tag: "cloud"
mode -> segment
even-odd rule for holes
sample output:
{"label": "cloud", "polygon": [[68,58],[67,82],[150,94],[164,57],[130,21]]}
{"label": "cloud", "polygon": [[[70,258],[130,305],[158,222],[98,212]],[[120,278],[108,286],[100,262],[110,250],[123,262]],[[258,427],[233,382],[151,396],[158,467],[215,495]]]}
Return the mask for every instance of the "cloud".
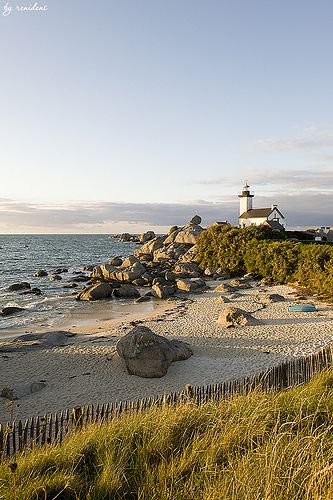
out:
{"label": "cloud", "polygon": [[[0,199],[0,229],[1,233],[22,232],[74,232],[83,233],[87,232],[106,233],[127,231],[132,232],[140,232],[149,228],[163,232],[173,225],[184,225],[194,214],[198,214],[202,217],[204,226],[208,226],[217,220],[227,220],[233,224],[238,224],[238,210],[239,206],[237,197],[226,196],[223,200],[217,203],[200,200],[191,202],[170,204],[160,203],[142,204],[138,203],[84,202],[60,206],[47,206],[18,202],[14,200]],[[269,193],[254,196],[254,208],[267,207],[276,202],[285,216],[288,227],[304,227],[333,225],[333,195],[327,192],[297,191],[291,193],[276,190]]]}
{"label": "cloud", "polygon": [[[333,191],[333,171],[326,169],[319,170],[315,168],[298,170],[294,169],[286,170],[264,171],[261,169],[253,167],[248,169],[245,176],[252,187],[259,186],[268,186],[273,190],[275,185],[277,192],[281,192],[281,185],[284,191],[292,192],[302,190],[310,190]],[[220,185],[226,187],[234,187],[238,192],[241,188],[239,179],[227,178],[216,178],[199,181],[196,184],[207,185]]]}
{"label": "cloud", "polygon": [[292,138],[266,138],[257,140],[254,145],[254,151],[262,150],[267,151],[295,151],[299,150],[302,151],[320,147],[329,147],[333,146],[333,132],[320,130],[315,127],[310,127],[305,130],[300,137]]}
{"label": "cloud", "polygon": [[106,202],[86,203],[76,203],[71,205],[56,207],[51,206],[47,207],[36,204],[26,204],[13,201],[0,199],[1,225],[7,232],[11,228],[20,228],[23,233],[25,228],[47,228],[51,231],[55,229],[64,228],[75,231],[89,228],[95,228],[97,232],[107,232],[114,224],[127,226],[129,224],[138,227],[169,227],[173,225],[184,225],[191,217],[197,213],[205,220],[205,224],[209,225],[216,220],[231,218],[236,222],[237,212],[236,201],[230,206],[226,206],[222,203],[211,203],[203,200],[192,202],[174,204],[158,203],[145,204],[135,203],[110,203]]}

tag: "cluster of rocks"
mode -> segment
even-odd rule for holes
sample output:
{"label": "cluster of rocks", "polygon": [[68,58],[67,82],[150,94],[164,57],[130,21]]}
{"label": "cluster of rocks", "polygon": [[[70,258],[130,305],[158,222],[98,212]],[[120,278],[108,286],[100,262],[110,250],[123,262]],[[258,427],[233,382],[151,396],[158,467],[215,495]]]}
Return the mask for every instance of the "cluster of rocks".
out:
{"label": "cluster of rocks", "polygon": [[130,233],[114,234],[110,235],[110,239],[111,238],[119,239],[122,243],[123,242],[145,243],[155,238],[156,236],[154,232],[155,231],[148,231],[139,235],[131,235]]}
{"label": "cluster of rocks", "polygon": [[[135,252],[124,260],[117,255],[108,262],[94,267],[91,275],[92,283],[77,296],[77,300],[96,300],[108,298],[112,296],[119,297],[129,297],[141,299],[151,297],[166,299],[178,292],[198,292],[207,289],[205,278],[212,278],[212,274],[223,278],[226,274],[221,269],[217,275],[209,270],[202,270],[195,260],[197,253],[196,240],[204,229],[200,226],[201,218],[196,215],[183,227],[173,226],[167,235],[157,237],[153,231],[143,234],[139,237],[143,245],[134,251]],[[141,297],[138,287],[145,287],[149,290]]]}

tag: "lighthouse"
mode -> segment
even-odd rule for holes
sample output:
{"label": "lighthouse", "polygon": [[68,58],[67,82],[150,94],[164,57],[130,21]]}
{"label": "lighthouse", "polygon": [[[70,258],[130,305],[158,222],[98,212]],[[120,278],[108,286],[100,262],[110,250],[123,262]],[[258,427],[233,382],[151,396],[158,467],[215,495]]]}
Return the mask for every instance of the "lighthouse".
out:
{"label": "lighthouse", "polygon": [[250,193],[250,186],[246,183],[243,188],[242,193],[237,196],[240,198],[240,215],[252,209],[252,199],[254,195]]}

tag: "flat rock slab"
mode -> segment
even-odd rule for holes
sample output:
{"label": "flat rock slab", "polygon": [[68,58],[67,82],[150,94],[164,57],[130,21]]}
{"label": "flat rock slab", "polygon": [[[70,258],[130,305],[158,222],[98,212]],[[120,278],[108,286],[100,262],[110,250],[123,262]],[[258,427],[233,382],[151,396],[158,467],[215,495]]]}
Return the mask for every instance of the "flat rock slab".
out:
{"label": "flat rock slab", "polygon": [[55,347],[66,343],[68,338],[76,335],[66,331],[55,331],[53,332],[47,332],[36,334],[27,334],[19,336],[8,342],[4,342],[0,343],[0,352],[18,352],[41,349],[46,349]]}
{"label": "flat rock slab", "polygon": [[172,362],[188,359],[193,353],[189,346],[183,342],[176,340],[169,340],[161,336],[156,334],[148,328],[143,326],[136,327],[118,341],[116,346],[119,356],[124,359],[128,373],[147,378],[159,378],[165,376],[169,367]]}

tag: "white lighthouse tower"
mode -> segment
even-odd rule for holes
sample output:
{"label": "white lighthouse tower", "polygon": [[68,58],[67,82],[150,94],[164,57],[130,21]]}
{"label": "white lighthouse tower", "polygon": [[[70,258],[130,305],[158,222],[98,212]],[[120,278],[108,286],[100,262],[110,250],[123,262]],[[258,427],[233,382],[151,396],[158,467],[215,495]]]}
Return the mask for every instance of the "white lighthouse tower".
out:
{"label": "white lighthouse tower", "polygon": [[254,195],[250,193],[250,186],[246,183],[243,188],[242,193],[237,196],[240,198],[240,216],[246,212],[253,209],[252,208],[252,199]]}

